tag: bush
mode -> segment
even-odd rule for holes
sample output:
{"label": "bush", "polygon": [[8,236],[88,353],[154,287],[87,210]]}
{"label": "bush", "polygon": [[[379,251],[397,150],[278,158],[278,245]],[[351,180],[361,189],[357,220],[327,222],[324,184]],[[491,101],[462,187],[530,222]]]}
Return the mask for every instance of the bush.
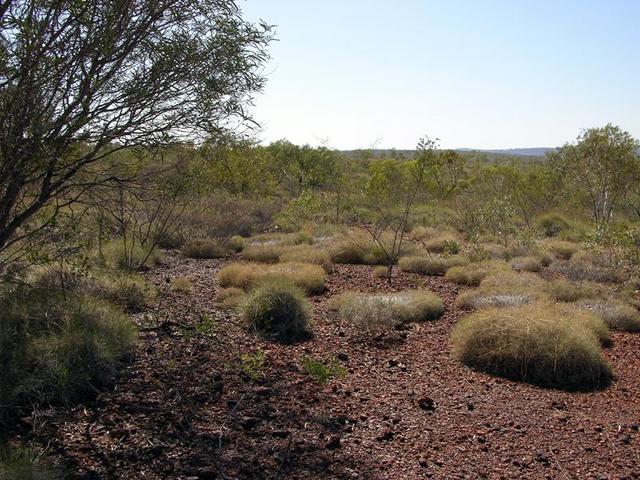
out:
{"label": "bush", "polygon": [[560,240],[556,240],[552,241],[544,242],[544,247],[550,252],[557,258],[563,260],[569,260],[579,249],[578,244],[571,242]]}
{"label": "bush", "polygon": [[491,260],[477,263],[473,263],[465,266],[452,267],[446,272],[445,277],[446,279],[458,284],[473,286],[478,286],[484,278],[493,273],[511,270],[509,264],[501,260]]}
{"label": "bush", "polygon": [[538,272],[542,270],[543,266],[542,260],[540,258],[533,256],[525,256],[523,257],[515,257],[511,259],[510,264],[513,270],[519,271],[534,272]]}
{"label": "bush", "polygon": [[373,269],[373,274],[375,278],[378,278],[388,280],[390,276],[389,268],[387,266],[379,265],[380,266],[375,266]]}
{"label": "bush", "polygon": [[547,213],[539,216],[535,221],[537,228],[541,230],[544,236],[549,237],[556,237],[562,232],[570,228],[570,223],[565,217],[557,213]]}
{"label": "bush", "polygon": [[468,262],[465,258],[457,255],[449,256],[444,256],[434,255],[432,256],[413,256],[401,257],[399,260],[399,266],[403,271],[428,275],[444,275],[449,268],[466,265]]}
{"label": "bush", "polygon": [[444,306],[441,300],[433,293],[423,290],[409,290],[401,292],[386,294],[368,294],[348,292],[332,298],[329,308],[338,312],[339,316],[345,320],[367,330],[386,328],[405,322],[434,320],[440,317],[444,311]]}
{"label": "bush", "polygon": [[178,277],[173,280],[171,284],[171,289],[176,292],[189,293],[192,291],[193,285],[190,278],[186,276],[181,276],[183,277]]}
{"label": "bush", "polygon": [[227,250],[219,241],[212,239],[208,239],[200,238],[202,239],[197,239],[186,241],[182,247],[182,252],[186,257],[204,259],[219,258],[223,257],[227,254]]}
{"label": "bush", "polygon": [[586,309],[590,311],[602,319],[607,326],[614,330],[629,331],[635,332],[640,330],[640,315],[636,309],[630,305],[614,300],[590,299],[585,299],[577,302],[575,307]]}
{"label": "bush", "polygon": [[608,385],[612,378],[611,368],[602,354],[599,340],[589,324],[603,323],[588,312],[569,311],[546,304],[531,304],[513,308],[480,310],[460,320],[452,332],[453,355],[464,364],[485,372],[539,385],[579,390],[598,388]]}
{"label": "bush", "polygon": [[278,261],[285,263],[306,263],[320,265],[328,272],[332,272],[333,266],[328,250],[318,248],[308,245],[297,245],[290,247],[284,247]]}
{"label": "bush", "polygon": [[111,383],[122,361],[131,351],[135,342],[135,328],[128,318],[114,306],[87,296],[63,295],[59,293],[24,286],[7,293],[0,300],[0,359],[4,368],[0,374],[0,417],[6,418],[13,408],[25,404],[55,401],[69,402],[92,394],[100,387]]}
{"label": "bush", "polygon": [[112,268],[117,268],[125,270],[146,270],[153,266],[161,265],[164,261],[164,257],[160,251],[156,248],[152,248],[128,241],[125,249],[125,242],[121,239],[116,239],[109,242],[102,247],[102,254],[105,264]]}
{"label": "bush", "polygon": [[242,251],[247,245],[247,240],[243,237],[238,235],[234,235],[228,240],[227,245],[231,251],[238,252]]}
{"label": "bush", "polygon": [[286,263],[271,265],[247,264],[231,263],[222,268],[218,274],[218,278],[222,287],[235,287],[247,290],[253,287],[258,283],[268,277],[285,277],[299,287],[310,294],[321,294],[325,289],[324,283],[326,274],[323,268],[317,265],[297,263]]}
{"label": "bush", "polygon": [[628,280],[628,276],[623,269],[614,263],[608,263],[602,260],[605,256],[604,254],[600,255],[579,251],[574,254],[569,261],[562,262],[558,262],[552,266],[552,271],[559,273],[574,281],[588,281],[610,283],[622,283]]}
{"label": "bush", "polygon": [[310,336],[309,320],[310,316],[310,307],[301,290],[292,283],[286,279],[274,277],[257,288],[250,294],[243,306],[243,316],[254,331],[267,338],[285,342],[290,342]]}

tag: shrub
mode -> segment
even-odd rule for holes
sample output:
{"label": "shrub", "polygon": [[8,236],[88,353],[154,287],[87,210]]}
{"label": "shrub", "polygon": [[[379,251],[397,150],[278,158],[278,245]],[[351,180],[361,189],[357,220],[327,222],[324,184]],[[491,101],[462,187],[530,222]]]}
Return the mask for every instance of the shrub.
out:
{"label": "shrub", "polygon": [[586,309],[590,311],[602,319],[607,326],[614,330],[631,331],[640,331],[640,315],[636,309],[630,305],[614,300],[590,299],[585,299],[577,302],[575,307]]}
{"label": "shrub", "polygon": [[[608,385],[612,378],[612,370],[602,354],[599,341],[582,316],[547,304],[531,304],[513,308],[480,310],[460,320],[452,332],[453,355],[463,363],[479,370],[517,380],[548,386],[571,389],[592,389]],[[587,312],[593,323],[602,322]]]}
{"label": "shrub", "polygon": [[457,255],[447,256],[431,255],[433,256],[413,256],[401,257],[399,260],[399,266],[403,271],[428,275],[444,275],[449,268],[466,265],[468,262],[465,258]]}
{"label": "shrub", "polygon": [[46,459],[44,455],[34,450],[16,447],[8,445],[0,445],[0,479],[7,480],[61,480],[65,477],[62,471]]}
{"label": "shrub", "polygon": [[537,257],[533,256],[526,256],[522,257],[515,257],[511,259],[510,264],[513,269],[517,271],[538,272],[543,269],[543,265],[541,259]]}
{"label": "shrub", "polygon": [[182,247],[182,252],[186,257],[204,259],[219,258],[223,257],[227,254],[227,250],[218,240],[202,238],[186,241]]}
{"label": "shrub", "polygon": [[171,284],[171,289],[176,292],[189,293],[192,291],[193,285],[191,279],[187,276],[182,276],[174,279]]}
{"label": "shrub", "polygon": [[319,359],[314,359],[308,356],[304,356],[302,360],[302,364],[304,371],[322,385],[324,385],[334,378],[342,377],[346,375],[347,371],[339,362],[335,357],[323,360]]}
{"label": "shrub", "polygon": [[100,387],[111,383],[122,361],[131,351],[135,342],[135,328],[128,318],[114,306],[87,296],[64,295],[39,288],[20,287],[5,294],[0,300],[0,360],[4,367],[0,374],[0,418],[6,418],[13,408],[30,402],[73,401],[93,393]]}
{"label": "shrub", "polygon": [[465,266],[452,267],[446,272],[445,277],[446,279],[458,284],[473,286],[478,286],[482,280],[490,274],[502,271],[507,271],[511,269],[508,263],[501,260],[491,260],[477,263],[473,263]]}
{"label": "shrub", "polygon": [[544,236],[549,237],[556,237],[562,232],[570,228],[570,223],[565,217],[557,213],[547,213],[539,216],[535,221],[537,228],[541,230]]}
{"label": "shrub", "polygon": [[279,262],[288,263],[294,262],[301,263],[307,263],[321,265],[327,272],[331,272],[333,268],[331,257],[327,250],[318,248],[308,245],[298,245],[284,248],[279,258]]}
{"label": "shrub", "polygon": [[301,290],[288,280],[274,277],[257,288],[250,294],[243,307],[243,316],[254,331],[267,338],[285,342],[290,342],[309,336],[310,332],[309,323],[310,313],[310,307]]}
{"label": "shrub", "polygon": [[575,253],[579,250],[579,246],[575,243],[561,240],[555,240],[551,241],[544,242],[544,247],[550,252],[557,258],[563,260],[569,260],[572,256]]}
{"label": "shrub", "polygon": [[283,250],[282,246],[278,244],[262,243],[247,246],[241,253],[241,256],[246,259],[254,262],[269,263],[277,263]]}
{"label": "shrub", "polygon": [[125,242],[121,239],[116,239],[109,242],[102,247],[102,254],[105,264],[112,268],[117,268],[125,270],[146,270],[152,266],[161,265],[164,261],[164,257],[160,251],[156,248],[152,248],[128,241],[125,249]]}
{"label": "shrub", "polygon": [[222,268],[218,274],[219,283],[223,288],[228,287],[235,287],[247,290],[253,287],[258,283],[269,277],[282,277],[286,278],[305,291],[310,294],[321,294],[325,289],[325,271],[318,265],[295,263],[287,263],[271,265],[247,264],[231,263]]}
{"label": "shrub", "polygon": [[441,316],[444,311],[444,306],[441,300],[433,293],[423,290],[409,290],[404,292],[385,294],[368,294],[349,292],[333,297],[330,303],[329,308],[338,312],[340,317],[366,330],[373,330],[381,328],[387,328],[403,322],[434,320]]}
{"label": "shrub", "polygon": [[564,302],[574,302],[581,299],[598,297],[603,295],[606,293],[606,289],[597,284],[588,282],[574,282],[563,279],[556,279],[545,284],[544,289],[554,300]]}

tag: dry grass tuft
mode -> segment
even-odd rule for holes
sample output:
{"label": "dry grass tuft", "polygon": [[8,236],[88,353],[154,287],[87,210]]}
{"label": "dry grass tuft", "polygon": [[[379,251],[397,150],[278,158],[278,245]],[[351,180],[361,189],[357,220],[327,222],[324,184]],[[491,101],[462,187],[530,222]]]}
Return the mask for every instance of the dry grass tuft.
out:
{"label": "dry grass tuft", "polygon": [[544,248],[550,252],[554,256],[558,259],[563,260],[569,260],[580,248],[578,244],[572,242],[560,240],[551,240],[543,243]]}
{"label": "dry grass tuft", "polygon": [[224,257],[227,253],[227,249],[219,241],[214,239],[201,238],[199,239],[189,240],[184,243],[182,247],[182,252],[186,257],[193,258],[199,258],[203,259],[218,258]]}
{"label": "dry grass tuft", "polygon": [[478,311],[460,320],[452,333],[453,354],[459,360],[469,366],[485,372],[539,385],[579,390],[600,388],[609,384],[612,378],[611,368],[602,354],[598,335],[594,330],[607,330],[601,320],[588,312],[562,308],[549,304],[531,304],[518,307],[501,309],[495,308]]}
{"label": "dry grass tuft", "polygon": [[193,286],[191,279],[187,276],[182,276],[174,279],[171,284],[171,290],[177,292],[186,293],[191,293]]}
{"label": "dry grass tuft", "polygon": [[310,245],[303,244],[284,248],[283,249],[278,260],[283,263],[306,263],[319,265],[323,267],[328,274],[333,270],[333,266],[329,252],[325,249],[317,248]]}
{"label": "dry grass tuft", "polygon": [[448,270],[445,275],[445,278],[455,283],[465,285],[474,286],[478,286],[483,279],[489,275],[498,272],[511,270],[510,265],[504,261],[500,260],[490,260],[477,263],[473,263],[465,266],[453,267]]}
{"label": "dry grass tuft", "polygon": [[286,263],[270,265],[258,264],[250,264],[231,263],[222,268],[218,274],[218,278],[222,287],[235,287],[247,290],[255,286],[260,282],[266,279],[271,279],[277,277],[283,277],[291,281],[297,286],[310,294],[320,294],[326,289],[324,284],[326,273],[323,268],[317,265],[298,263]]}
{"label": "dry grass tuft", "polygon": [[513,270],[519,271],[534,272],[538,272],[542,270],[543,266],[543,262],[540,258],[533,256],[521,256],[519,257],[515,257],[511,259],[510,264]]}
{"label": "dry grass tuft", "polygon": [[575,307],[580,308],[587,309],[602,319],[607,326],[615,330],[636,332],[640,330],[640,315],[635,307],[617,300],[591,299],[584,299],[576,302]]}
{"label": "dry grass tuft", "polygon": [[557,279],[546,283],[544,287],[545,292],[551,296],[554,300],[562,302],[573,302],[587,298],[596,298],[607,294],[608,290],[601,285],[591,282],[575,282],[564,279]]}
{"label": "dry grass tuft", "polygon": [[448,269],[458,266],[463,266],[468,264],[468,260],[460,255],[447,256],[434,255],[430,256],[410,256],[399,258],[399,266],[403,271],[428,275],[444,275]]}
{"label": "dry grass tuft", "polygon": [[534,274],[530,273],[501,272],[486,277],[481,283],[479,288],[461,293],[456,300],[456,304],[462,308],[471,309],[518,306],[549,298],[542,291],[542,286],[546,283],[541,278]]}

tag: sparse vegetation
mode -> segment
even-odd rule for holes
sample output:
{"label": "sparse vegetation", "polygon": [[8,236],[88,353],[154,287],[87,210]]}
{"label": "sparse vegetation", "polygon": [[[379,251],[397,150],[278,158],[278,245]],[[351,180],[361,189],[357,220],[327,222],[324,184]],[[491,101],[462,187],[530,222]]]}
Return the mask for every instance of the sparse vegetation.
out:
{"label": "sparse vegetation", "polygon": [[302,360],[302,365],[305,372],[315,380],[322,385],[327,384],[331,379],[343,377],[346,375],[347,371],[339,362],[336,358],[332,357],[328,359],[324,360],[315,359],[306,355]]}
{"label": "sparse vegetation", "polygon": [[187,276],[181,276],[183,277],[178,277],[173,280],[171,284],[171,289],[174,291],[184,293],[191,293],[193,286],[191,279]]}
{"label": "sparse vegetation", "polygon": [[473,263],[465,266],[459,266],[450,268],[445,274],[445,278],[455,283],[471,286],[478,286],[482,280],[490,274],[502,271],[507,271],[511,269],[508,263],[501,260],[491,260],[477,263]]}
{"label": "sparse vegetation", "polygon": [[317,265],[300,263],[287,263],[272,265],[247,264],[231,263],[222,268],[218,275],[219,280],[222,287],[236,287],[246,290],[250,289],[260,282],[268,278],[279,277],[283,277],[289,280],[309,294],[317,294],[322,293],[325,289],[324,281],[326,273],[323,268]]}
{"label": "sparse vegetation", "polygon": [[444,275],[450,268],[467,265],[469,261],[465,258],[457,255],[447,256],[434,255],[428,256],[413,256],[401,257],[399,261],[400,269],[407,272],[418,273],[426,275]]}

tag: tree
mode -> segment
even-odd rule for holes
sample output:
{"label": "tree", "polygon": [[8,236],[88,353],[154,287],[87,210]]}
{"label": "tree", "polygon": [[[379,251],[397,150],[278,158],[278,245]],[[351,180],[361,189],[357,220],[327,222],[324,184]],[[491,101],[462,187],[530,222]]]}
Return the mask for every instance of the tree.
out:
{"label": "tree", "polygon": [[555,168],[558,175],[569,180],[579,192],[586,194],[590,204],[593,218],[597,224],[605,224],[609,222],[617,205],[625,198],[630,189],[639,178],[640,159],[637,153],[640,145],[630,134],[616,126],[609,124],[604,127],[586,130],[579,135],[575,144],[568,144],[549,155],[550,162]]}
{"label": "tree", "polygon": [[[7,0],[0,3],[0,252],[53,223],[59,211],[96,186],[119,182],[105,160],[116,151],[133,147],[156,147],[182,141],[194,141],[251,124],[245,108],[265,83],[259,69],[267,59],[266,48],[272,37],[270,26],[247,23],[233,0]],[[43,207],[50,207],[46,219],[36,227],[27,224]]]}

